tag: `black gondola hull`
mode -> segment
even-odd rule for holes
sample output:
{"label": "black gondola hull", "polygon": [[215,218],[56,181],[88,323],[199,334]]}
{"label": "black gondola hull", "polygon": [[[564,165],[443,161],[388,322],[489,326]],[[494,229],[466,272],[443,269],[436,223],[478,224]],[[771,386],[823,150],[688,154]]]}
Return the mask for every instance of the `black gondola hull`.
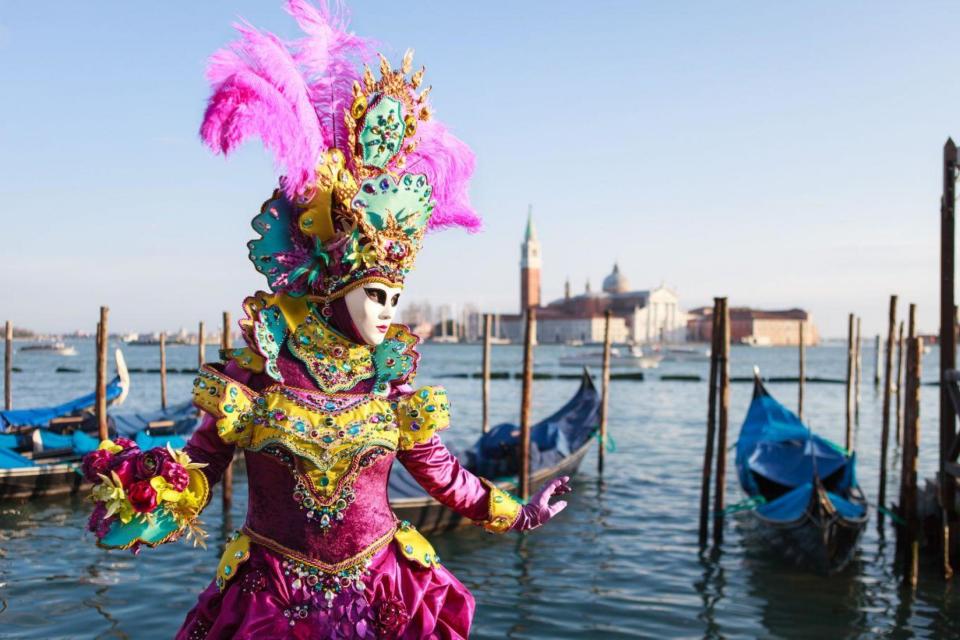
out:
{"label": "black gondola hull", "polygon": [[[861,535],[867,523],[866,515],[860,518],[845,518],[835,511],[821,486],[813,493],[807,508],[801,517],[793,521],[785,522],[768,519],[754,511],[749,516],[754,522],[751,529],[763,544],[796,565],[824,575],[832,575],[846,567],[854,556]],[[856,502],[866,506],[865,500],[858,496]]]}

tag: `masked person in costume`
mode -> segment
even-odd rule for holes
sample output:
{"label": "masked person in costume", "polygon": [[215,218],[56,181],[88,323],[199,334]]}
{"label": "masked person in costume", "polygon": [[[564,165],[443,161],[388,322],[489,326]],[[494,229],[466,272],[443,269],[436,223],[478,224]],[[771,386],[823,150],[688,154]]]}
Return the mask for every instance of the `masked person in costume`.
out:
{"label": "masked person in costume", "polygon": [[202,533],[196,519],[237,449],[243,450],[249,483],[249,504],[244,527],[230,537],[214,579],[187,616],[177,638],[465,638],[475,609],[472,595],[442,564],[428,541],[407,522],[399,522],[388,503],[388,476],[396,458],[435,499],[493,533],[534,529],[566,506],[549,498],[569,491],[566,477],[549,482],[526,505],[463,468],[437,435],[449,424],[449,400],[441,387],[415,387],[418,339],[403,325],[392,323],[404,282],[427,232],[457,225],[475,231],[481,222],[468,202],[467,184],[474,165],[471,151],[434,118],[422,82],[424,69],[413,72],[410,52],[395,70],[381,55],[378,77],[360,62],[370,59],[370,42],[346,31],[341,13],[300,0],[285,3],[306,36],[290,43],[243,23],[239,39],[212,56],[207,74],[213,89],[200,132],[206,145],[226,154],[250,137],[260,137],[285,175],[252,224],[259,237],[248,244],[250,258],[271,289],[246,299],[241,327],[246,347],[221,352],[223,362],[204,366],[194,384],[194,402],[207,415],[183,451],[155,449],[144,452],[127,440],[108,441],[85,461],[84,471],[95,483],[90,527],[104,548],[135,548]]}

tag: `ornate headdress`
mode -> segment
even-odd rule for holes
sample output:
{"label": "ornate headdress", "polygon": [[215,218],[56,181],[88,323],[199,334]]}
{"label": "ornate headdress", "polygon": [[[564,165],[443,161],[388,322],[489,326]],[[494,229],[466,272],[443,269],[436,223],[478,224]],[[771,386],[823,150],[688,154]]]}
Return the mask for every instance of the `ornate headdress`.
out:
{"label": "ornate headdress", "polygon": [[426,231],[454,226],[476,231],[481,221],[470,205],[466,188],[475,164],[471,150],[433,117],[427,98],[431,87],[420,91],[424,68],[412,73],[412,51],[408,51],[397,71],[380,55],[379,80],[362,62],[371,58],[371,42],[347,32],[342,7],[312,6],[307,0],[286,0],[285,7],[307,36],[289,43],[246,24],[235,25],[241,37],[212,56],[207,73],[213,89],[200,131],[203,141],[216,152],[229,153],[252,135],[261,138],[283,172],[279,188],[251,223],[260,236],[248,244],[253,265],[266,277],[273,292],[299,296],[311,293],[327,300],[338,297],[360,283],[375,280],[398,286],[412,267]]}

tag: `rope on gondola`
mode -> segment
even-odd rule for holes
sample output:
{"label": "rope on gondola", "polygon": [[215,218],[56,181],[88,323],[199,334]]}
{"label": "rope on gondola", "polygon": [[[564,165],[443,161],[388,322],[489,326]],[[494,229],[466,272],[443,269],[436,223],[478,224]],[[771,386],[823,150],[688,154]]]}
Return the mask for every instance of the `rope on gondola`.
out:
{"label": "rope on gondola", "polygon": [[[595,432],[595,436],[600,444],[600,446],[606,446],[606,451],[612,453],[616,451],[616,444],[611,434],[607,434],[605,437],[600,434],[599,430]],[[606,442],[603,441],[606,439]]]}
{"label": "rope on gondola", "polygon": [[879,505],[877,505],[876,508],[878,512],[888,516],[898,525],[905,526],[906,524],[905,520],[894,511]]}
{"label": "rope on gondola", "polygon": [[766,503],[766,499],[762,496],[758,495],[758,496],[749,497],[739,502],[727,507],[721,511],[721,515],[727,515],[741,511],[751,510]]}

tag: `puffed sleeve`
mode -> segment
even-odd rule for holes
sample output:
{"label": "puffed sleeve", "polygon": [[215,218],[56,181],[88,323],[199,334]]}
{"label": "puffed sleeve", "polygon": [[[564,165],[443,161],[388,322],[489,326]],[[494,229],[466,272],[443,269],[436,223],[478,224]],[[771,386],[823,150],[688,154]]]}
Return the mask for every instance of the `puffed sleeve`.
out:
{"label": "puffed sleeve", "polygon": [[400,431],[400,449],[398,459],[425,490],[436,500],[489,531],[500,533],[509,530],[519,515],[521,504],[509,494],[467,470],[442,442],[437,432],[449,426],[449,407],[445,391],[438,387],[425,387],[398,401],[396,407]]}
{"label": "puffed sleeve", "polygon": [[231,361],[221,370],[208,365],[203,367],[194,382],[193,393],[194,404],[205,413],[202,423],[185,447],[185,451],[193,458],[208,465],[203,468],[211,485],[218,481],[233,458],[235,447],[248,445],[252,431],[250,410],[255,395],[245,384],[253,375]]}

